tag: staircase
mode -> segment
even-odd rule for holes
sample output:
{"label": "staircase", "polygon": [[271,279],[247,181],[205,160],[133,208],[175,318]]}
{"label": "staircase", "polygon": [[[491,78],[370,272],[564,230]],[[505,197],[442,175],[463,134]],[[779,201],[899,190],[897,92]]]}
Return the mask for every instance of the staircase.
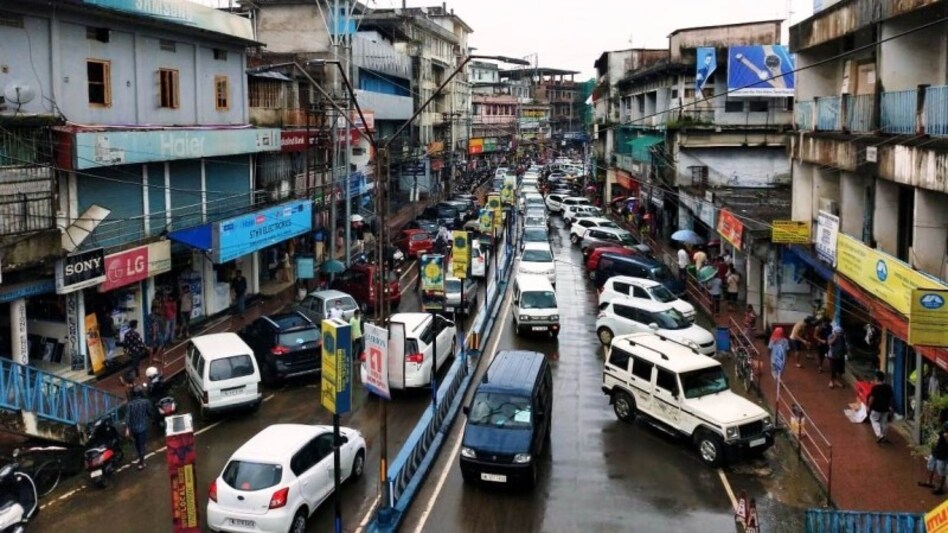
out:
{"label": "staircase", "polygon": [[76,382],[30,366],[25,366],[7,359],[0,359],[0,430],[67,443],[81,443],[86,424],[105,416],[117,416],[120,408],[124,405],[125,399],[92,386]]}

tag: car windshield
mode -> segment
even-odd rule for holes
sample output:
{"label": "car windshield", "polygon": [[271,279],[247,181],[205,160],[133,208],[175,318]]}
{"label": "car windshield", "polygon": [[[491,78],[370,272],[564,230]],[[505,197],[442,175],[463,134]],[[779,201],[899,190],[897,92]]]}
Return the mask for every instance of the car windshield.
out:
{"label": "car windshield", "polygon": [[253,363],[249,355],[239,355],[213,360],[209,368],[209,381],[219,381],[254,375],[254,369]]}
{"label": "car windshield", "polygon": [[531,402],[529,397],[497,393],[478,393],[474,398],[471,405],[468,423],[474,425],[489,426],[501,428],[522,429],[527,429],[531,427],[532,415]]}
{"label": "car windshield", "polygon": [[539,205],[543,205],[544,201],[542,197],[530,197],[526,198],[525,203],[528,205],[534,204]]}
{"label": "car windshield", "polygon": [[548,239],[548,235],[546,229],[534,228],[528,228],[524,230],[523,239],[526,242],[546,242]]}
{"label": "car windshield", "polygon": [[677,300],[677,299],[668,289],[661,285],[657,285],[649,289],[648,289],[653,299],[657,301],[662,303],[666,303],[671,302]]}
{"label": "car windshield", "polygon": [[275,486],[282,480],[282,465],[235,460],[228,463],[222,474],[222,479],[228,486],[241,491],[257,491]]}
{"label": "car windshield", "polygon": [[527,226],[541,226],[545,225],[545,220],[541,217],[526,217],[524,225]]}
{"label": "car windshield", "polygon": [[620,228],[615,223],[609,220],[604,220],[606,221],[600,221],[596,224],[600,227],[611,228]]}
{"label": "car windshield", "polygon": [[670,330],[684,329],[691,326],[680,312],[674,309],[668,309],[666,310],[652,313],[653,317],[658,324],[660,328]]}
{"label": "car windshield", "polygon": [[525,250],[521,259],[522,262],[553,262],[553,257],[551,252],[547,250]]}
{"label": "car windshield", "polygon": [[425,233],[416,233],[411,235],[410,240],[413,241],[422,241],[429,240],[430,236]]}
{"label": "car windshield", "polygon": [[728,390],[729,387],[727,379],[721,366],[713,366],[706,368],[683,373],[680,376],[684,392],[685,398],[696,398]]}
{"label": "car windshield", "polygon": [[659,282],[673,280],[674,278],[670,270],[666,266],[662,265],[652,269],[650,271],[654,280]]}
{"label": "car windshield", "polygon": [[460,293],[461,289],[461,281],[458,279],[448,279],[444,281],[445,287],[445,293]]}
{"label": "car windshield", "polygon": [[531,291],[522,293],[520,303],[520,309],[553,309],[557,307],[556,296],[554,292],[550,291]]}
{"label": "car windshield", "polygon": [[319,341],[320,337],[319,329],[315,328],[307,328],[281,333],[279,336],[279,344],[283,346],[291,347],[313,342]]}
{"label": "car windshield", "polygon": [[634,246],[638,244],[635,238],[629,233],[622,232],[616,234],[618,238],[620,243],[626,246]]}

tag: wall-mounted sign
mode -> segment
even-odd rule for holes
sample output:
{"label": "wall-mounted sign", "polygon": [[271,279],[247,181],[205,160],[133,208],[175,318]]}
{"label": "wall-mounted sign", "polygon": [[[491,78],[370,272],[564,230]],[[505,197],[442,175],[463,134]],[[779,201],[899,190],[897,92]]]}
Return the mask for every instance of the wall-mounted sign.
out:
{"label": "wall-mounted sign", "polygon": [[772,223],[772,233],[771,240],[773,243],[790,244],[800,244],[805,245],[810,243],[810,224],[805,221],[781,220],[774,220]]}
{"label": "wall-mounted sign", "polygon": [[81,0],[86,4],[95,5],[106,8],[162,20],[174,24],[183,25],[228,35],[247,40],[254,40],[253,28],[249,19],[222,11],[193,1],[184,0]]}
{"label": "wall-mounted sign", "polygon": [[828,212],[819,210],[815,243],[815,248],[819,257],[834,266],[836,265],[836,254],[838,233],[840,222],[839,217]]}
{"label": "wall-mounted sign", "polygon": [[738,250],[740,250],[742,246],[743,223],[728,210],[720,209],[718,216],[717,232]]}
{"label": "wall-mounted sign", "polygon": [[948,290],[913,289],[911,299],[911,310],[909,318],[909,343],[913,345],[935,346],[948,347]]}
{"label": "wall-mounted sign", "polygon": [[304,233],[310,231],[312,224],[312,203],[306,199],[280,205],[261,211],[225,220],[214,224],[212,254],[215,263],[224,263]]}
{"label": "wall-mounted sign", "polygon": [[75,134],[75,152],[74,169],[79,170],[98,167],[180,159],[196,159],[210,157],[281,150],[281,134],[279,129],[267,128],[249,128],[232,130],[182,130],[81,132]]}
{"label": "wall-mounted sign", "polygon": [[134,248],[105,256],[105,265],[106,279],[98,288],[100,292],[104,292],[134,283],[171,270],[170,247],[170,241],[160,241],[151,244]]}
{"label": "wall-mounted sign", "polygon": [[56,288],[56,294],[65,294],[96,285],[106,280],[104,253],[103,248],[98,248],[71,255],[57,261],[55,270]]}
{"label": "wall-mounted sign", "polygon": [[794,59],[785,45],[754,45],[752,46],[733,46],[728,49],[727,89],[731,96],[781,97],[794,97]]}

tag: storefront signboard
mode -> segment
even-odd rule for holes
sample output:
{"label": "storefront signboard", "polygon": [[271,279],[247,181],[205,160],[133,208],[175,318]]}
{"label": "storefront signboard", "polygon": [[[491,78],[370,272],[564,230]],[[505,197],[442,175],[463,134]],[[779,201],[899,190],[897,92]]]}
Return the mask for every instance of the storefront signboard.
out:
{"label": "storefront signboard", "polygon": [[912,308],[912,291],[916,289],[948,289],[948,285],[943,284],[913,269],[901,261],[883,252],[876,250],[845,234],[839,234],[837,240],[837,272],[845,276],[880,300],[885,302],[904,316],[910,316]]}
{"label": "storefront signboard", "polygon": [[298,200],[260,211],[225,220],[214,224],[212,254],[213,261],[218,264],[227,262],[310,231],[312,227],[312,203],[307,200]]}
{"label": "storefront signboard", "polygon": [[8,303],[19,299],[30,298],[28,297],[52,293],[56,291],[56,284],[54,279],[40,280],[0,286],[0,303]]}
{"label": "storefront signboard", "polygon": [[346,322],[340,319],[327,319],[322,321],[322,355],[321,378],[321,403],[330,413],[340,415],[348,413],[351,409],[352,365],[351,346],[351,326]]}
{"label": "storefront signboard", "polygon": [[172,23],[224,34],[247,40],[254,40],[254,32],[250,20],[243,17],[231,14],[196,2],[185,0],[81,0],[86,4],[92,5],[165,21]]}
{"label": "storefront signboard", "polygon": [[925,529],[926,533],[948,533],[948,500],[946,500],[927,513],[925,515]]}
{"label": "storefront signboard", "polygon": [[65,294],[96,285],[106,280],[104,253],[102,247],[70,255],[58,261],[55,268],[56,294]]}
{"label": "storefront signboard", "polygon": [[728,242],[735,247],[735,249],[740,250],[742,246],[743,223],[728,210],[721,209],[719,213],[717,228],[717,232]]}
{"label": "storefront signboard", "polygon": [[909,343],[913,345],[948,347],[948,290],[913,289],[911,299],[911,312],[909,316]]}
{"label": "storefront signboard", "polygon": [[806,245],[810,243],[810,223],[805,221],[783,220],[774,220],[772,223],[772,231],[771,242],[781,244],[797,244]]}
{"label": "storefront signboard", "polygon": [[839,217],[828,212],[819,210],[815,242],[815,246],[818,256],[835,267],[836,261],[837,239],[840,222]]}
{"label": "storefront signboard", "polygon": [[105,292],[140,281],[171,270],[170,249],[171,251],[170,241],[165,240],[134,248],[105,256],[105,265],[106,279],[98,288],[100,292]]}
{"label": "storefront signboard", "polygon": [[484,149],[484,140],[481,138],[475,138],[473,139],[469,139],[468,144],[468,153],[472,155],[483,153]]}

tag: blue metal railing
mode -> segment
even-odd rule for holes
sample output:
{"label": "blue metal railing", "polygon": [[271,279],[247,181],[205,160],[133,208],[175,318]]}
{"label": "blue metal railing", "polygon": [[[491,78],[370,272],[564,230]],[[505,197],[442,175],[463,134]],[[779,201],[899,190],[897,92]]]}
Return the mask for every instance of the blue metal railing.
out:
{"label": "blue metal railing", "polygon": [[835,131],[840,129],[840,119],[841,97],[837,96],[830,96],[826,97],[822,97],[817,100],[817,128],[822,131]]}
{"label": "blue metal railing", "polygon": [[847,511],[828,509],[807,509],[805,517],[805,533],[925,533],[924,516],[920,514]]}
{"label": "blue metal railing", "polygon": [[864,94],[862,95],[846,95],[846,118],[845,116],[846,129],[851,132],[857,132],[861,133],[873,131],[876,128],[873,120],[874,94]]}
{"label": "blue metal railing", "polygon": [[948,85],[934,86],[926,88],[925,101],[925,115],[926,133],[935,136],[948,136]]}
{"label": "blue metal railing", "polygon": [[88,423],[103,416],[115,414],[125,402],[124,398],[109,393],[95,387],[71,381],[59,376],[5,359],[0,359],[0,408],[33,413],[39,418],[74,426]]}
{"label": "blue metal railing", "polygon": [[881,99],[881,130],[885,133],[906,135],[915,133],[916,125],[917,91],[913,90],[902,90],[904,91],[883,92]]}
{"label": "blue metal railing", "polygon": [[794,112],[796,125],[798,129],[806,131],[812,131],[814,124],[814,101],[800,101],[795,103]]}

